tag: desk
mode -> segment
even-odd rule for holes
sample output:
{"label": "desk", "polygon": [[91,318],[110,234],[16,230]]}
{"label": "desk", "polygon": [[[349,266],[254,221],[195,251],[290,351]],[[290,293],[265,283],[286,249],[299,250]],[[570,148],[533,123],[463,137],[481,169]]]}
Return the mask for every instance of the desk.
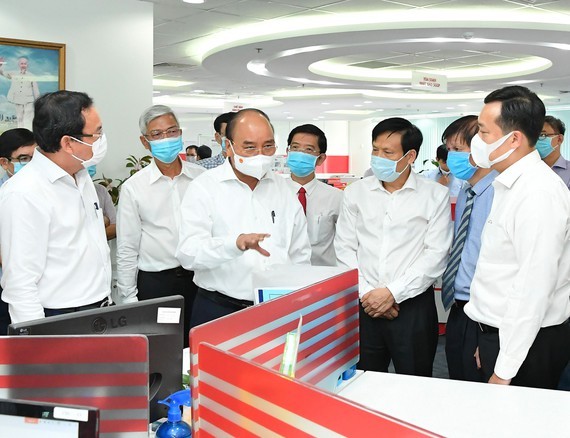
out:
{"label": "desk", "polygon": [[374,372],[367,371],[346,386],[338,395],[380,412],[397,418],[436,433],[450,437],[570,437],[570,392],[518,387],[504,387],[504,386]]}

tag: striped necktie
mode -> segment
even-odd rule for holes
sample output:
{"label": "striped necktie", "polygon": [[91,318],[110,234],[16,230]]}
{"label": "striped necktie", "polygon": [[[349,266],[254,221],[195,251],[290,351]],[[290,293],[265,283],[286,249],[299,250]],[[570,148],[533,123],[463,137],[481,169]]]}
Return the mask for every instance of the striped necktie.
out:
{"label": "striped necktie", "polygon": [[449,309],[454,300],[454,284],[456,276],[460,263],[462,253],[467,236],[469,222],[473,206],[475,193],[471,188],[466,188],[467,196],[464,210],[454,239],[448,264],[442,278],[442,299],[445,310]]}

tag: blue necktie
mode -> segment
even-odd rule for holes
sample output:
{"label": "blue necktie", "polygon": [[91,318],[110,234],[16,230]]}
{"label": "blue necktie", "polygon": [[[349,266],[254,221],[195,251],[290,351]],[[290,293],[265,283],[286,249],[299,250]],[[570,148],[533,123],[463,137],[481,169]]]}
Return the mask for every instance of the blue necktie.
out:
{"label": "blue necktie", "polygon": [[442,299],[444,307],[446,310],[450,308],[454,300],[454,284],[457,272],[460,264],[462,251],[466,240],[469,222],[473,206],[475,193],[471,188],[466,188],[467,196],[464,210],[462,215],[461,220],[454,239],[448,264],[442,278]]}

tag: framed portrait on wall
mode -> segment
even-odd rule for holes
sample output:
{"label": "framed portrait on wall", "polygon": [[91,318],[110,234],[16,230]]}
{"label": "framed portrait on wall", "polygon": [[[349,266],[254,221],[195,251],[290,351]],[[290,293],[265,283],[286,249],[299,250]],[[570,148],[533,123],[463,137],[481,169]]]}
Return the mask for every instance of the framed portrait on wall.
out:
{"label": "framed portrait on wall", "polygon": [[21,127],[32,130],[34,102],[40,95],[65,88],[65,44],[0,38],[0,133],[12,128]]}

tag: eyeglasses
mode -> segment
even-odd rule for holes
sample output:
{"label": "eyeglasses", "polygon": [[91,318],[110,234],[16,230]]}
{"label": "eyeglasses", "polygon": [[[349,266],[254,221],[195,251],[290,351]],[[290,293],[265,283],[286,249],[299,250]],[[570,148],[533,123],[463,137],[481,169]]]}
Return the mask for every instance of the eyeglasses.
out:
{"label": "eyeglasses", "polygon": [[152,140],[159,140],[165,138],[172,138],[177,137],[181,134],[181,129],[176,127],[174,127],[163,131],[159,130],[155,130],[151,131],[146,135],[144,137],[148,139],[149,138]]}
{"label": "eyeglasses", "polygon": [[21,164],[25,164],[29,163],[32,159],[32,156],[28,155],[20,155],[20,156],[13,158],[15,157],[2,157],[4,158],[10,162],[14,162],[16,161],[20,163]]}
{"label": "eyeglasses", "polygon": [[295,152],[300,152],[309,154],[314,155],[319,155],[320,151],[311,146],[305,147],[304,148],[297,144],[292,144],[288,147],[288,151]]}
{"label": "eyeglasses", "polygon": [[542,133],[539,135],[539,139],[542,140],[559,135],[558,133],[546,134],[548,133]]}
{"label": "eyeglasses", "polygon": [[[259,147],[252,145],[241,146],[242,153],[237,155],[252,156],[259,155]],[[272,155],[276,148],[275,144],[266,144],[261,147],[261,153],[264,155]],[[230,142],[233,148],[235,143]],[[235,148],[234,151],[235,153]]]}
{"label": "eyeglasses", "polygon": [[96,140],[97,140],[103,136],[104,134],[102,131],[101,132],[92,134],[82,134],[84,133],[78,134],[69,134],[70,137],[75,138],[93,138]]}

